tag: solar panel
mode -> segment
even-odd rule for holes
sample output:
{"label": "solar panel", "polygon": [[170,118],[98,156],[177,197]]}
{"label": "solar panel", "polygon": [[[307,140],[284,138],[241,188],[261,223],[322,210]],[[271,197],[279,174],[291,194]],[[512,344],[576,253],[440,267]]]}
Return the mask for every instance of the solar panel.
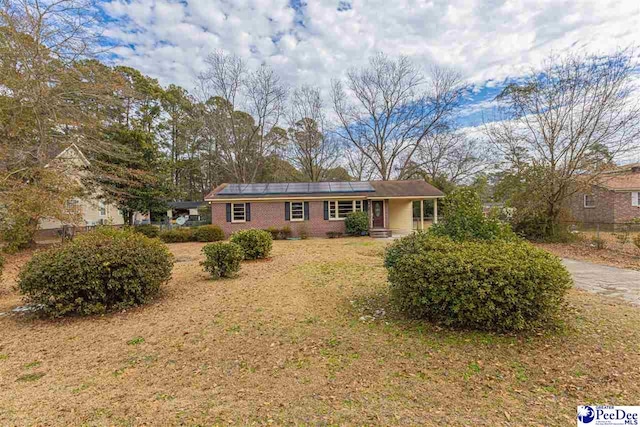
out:
{"label": "solar panel", "polygon": [[242,189],[242,194],[262,194],[264,193],[267,186],[267,184],[246,184]]}
{"label": "solar panel", "polygon": [[313,183],[309,183],[309,187],[308,191],[311,193],[328,192],[330,192],[330,187],[328,182],[315,182]]}
{"label": "solar panel", "polygon": [[351,186],[354,192],[355,191],[374,191],[373,187],[367,182],[350,182]]}
{"label": "solar panel", "polygon": [[367,182],[314,182],[310,183],[266,183],[244,184],[229,184],[217,194],[224,195],[263,195],[286,194],[332,193],[369,192],[375,191],[373,187]]}
{"label": "solar panel", "polygon": [[269,185],[268,183],[266,190],[265,189],[265,194],[273,194],[286,193],[288,185],[290,184],[287,183],[270,183]]}
{"label": "solar panel", "polygon": [[230,184],[225,187],[225,188],[221,190],[218,194],[229,194],[227,195],[236,194],[240,194],[241,192],[241,185],[239,184]]}
{"label": "solar panel", "polygon": [[333,192],[349,192],[353,191],[350,184],[347,182],[331,182],[330,185],[330,191]]}
{"label": "solar panel", "polygon": [[287,193],[308,193],[309,191],[309,184],[307,183],[290,183],[287,189]]}

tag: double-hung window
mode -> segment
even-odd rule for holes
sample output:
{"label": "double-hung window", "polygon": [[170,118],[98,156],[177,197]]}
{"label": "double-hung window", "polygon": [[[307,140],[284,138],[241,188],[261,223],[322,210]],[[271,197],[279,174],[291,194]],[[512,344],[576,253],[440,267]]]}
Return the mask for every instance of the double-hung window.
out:
{"label": "double-hung window", "polygon": [[328,201],[329,215],[329,219],[336,220],[345,219],[349,213],[363,210],[363,200],[339,200],[337,201]]}
{"label": "double-hung window", "polygon": [[246,203],[234,203],[232,204],[231,215],[231,222],[237,223],[242,222],[246,222]]}
{"label": "double-hung window", "polygon": [[593,195],[589,194],[585,194],[584,197],[584,208],[594,208],[595,206],[595,200]]}
{"label": "double-hung window", "polygon": [[102,217],[106,216],[107,212],[107,210],[105,202],[102,200],[101,199],[98,203],[98,205],[99,215]]}
{"label": "double-hung window", "polygon": [[303,221],[304,219],[304,202],[300,201],[300,202],[295,201],[297,202],[290,202],[289,206],[290,212],[290,216],[289,214],[290,221]]}

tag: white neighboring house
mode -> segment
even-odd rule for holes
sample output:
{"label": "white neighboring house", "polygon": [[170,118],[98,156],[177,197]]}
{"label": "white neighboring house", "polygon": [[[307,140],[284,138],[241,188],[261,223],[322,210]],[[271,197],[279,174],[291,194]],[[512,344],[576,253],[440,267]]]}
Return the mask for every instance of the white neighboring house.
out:
{"label": "white neighboring house", "polygon": [[[89,227],[99,225],[123,225],[125,221],[121,213],[115,204],[105,202],[98,193],[94,193],[81,198],[75,198],[67,201],[68,209],[78,210],[80,215],[81,221],[78,223],[68,225],[85,226]],[[62,173],[67,173],[80,179],[83,174],[86,174],[90,163],[86,157],[82,152],[75,144],[71,144],[60,153],[45,167],[55,167],[60,169]],[[40,230],[49,230],[60,229],[64,225],[61,221],[51,218],[51,219],[41,219],[39,226]],[[134,219],[140,221],[145,216],[137,212]]]}

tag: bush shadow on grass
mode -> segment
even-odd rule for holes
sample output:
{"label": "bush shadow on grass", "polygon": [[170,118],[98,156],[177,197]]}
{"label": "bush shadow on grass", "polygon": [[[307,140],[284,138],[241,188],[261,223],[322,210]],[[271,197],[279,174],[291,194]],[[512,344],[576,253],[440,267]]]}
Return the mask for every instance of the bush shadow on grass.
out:
{"label": "bush shadow on grass", "polygon": [[417,337],[428,337],[450,344],[465,344],[474,343],[487,344],[497,341],[515,342],[523,340],[529,342],[559,338],[577,334],[579,330],[578,319],[573,308],[567,302],[557,316],[536,328],[528,330],[503,332],[451,326],[433,320],[414,318],[397,308],[391,300],[389,289],[356,295],[349,298],[345,298],[342,303],[345,310],[351,317],[352,324],[364,324],[373,327],[378,327],[390,334],[395,335],[400,334]]}

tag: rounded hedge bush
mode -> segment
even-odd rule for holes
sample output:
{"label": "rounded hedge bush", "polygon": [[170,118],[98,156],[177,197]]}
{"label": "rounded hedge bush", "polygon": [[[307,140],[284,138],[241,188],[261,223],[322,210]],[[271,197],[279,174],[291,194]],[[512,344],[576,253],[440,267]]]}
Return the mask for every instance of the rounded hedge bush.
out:
{"label": "rounded hedge bush", "polygon": [[386,254],[385,264],[388,269],[392,300],[399,309],[414,317],[438,322],[450,326],[485,330],[508,331],[520,331],[536,328],[554,319],[561,306],[567,291],[572,285],[571,277],[558,258],[524,241],[477,241],[455,242],[448,238],[436,237],[423,233],[398,240],[390,247]]}
{"label": "rounded hedge bush", "polygon": [[225,234],[219,226],[215,225],[206,225],[197,228],[194,233],[195,239],[200,242],[215,242],[220,241],[225,239]]}
{"label": "rounded hedge bush", "polygon": [[236,274],[240,269],[241,262],[244,258],[244,252],[241,246],[234,243],[216,242],[208,244],[203,247],[202,251],[205,256],[205,260],[200,263],[208,273],[209,272],[213,279],[218,279],[222,277],[230,277]]}
{"label": "rounded hedge bush", "polygon": [[359,211],[349,213],[345,219],[345,225],[346,233],[350,235],[360,235],[367,232],[369,228],[369,218],[367,212]]}
{"label": "rounded hedge bush", "polygon": [[98,232],[86,233],[64,246],[37,253],[20,271],[18,285],[19,289],[26,297],[28,303],[39,306],[44,314],[55,317],[71,314],[87,315],[107,312],[145,303],[152,299],[170,278],[173,265],[173,257],[166,246],[162,242],[128,230],[118,231],[113,230],[108,233]]}
{"label": "rounded hedge bush", "polygon": [[469,188],[458,188],[447,195],[442,202],[441,211],[442,218],[440,222],[432,225],[429,229],[430,234],[448,237],[456,241],[477,240],[516,240],[517,236],[511,229],[510,225],[502,222],[495,218],[488,218],[483,212],[481,200],[477,192]]}
{"label": "rounded hedge bush", "polygon": [[148,237],[153,238],[158,237],[160,231],[159,227],[149,224],[142,224],[144,225],[139,225],[134,227],[135,231]]}
{"label": "rounded hedge bush", "polygon": [[188,242],[195,241],[195,234],[193,229],[184,227],[186,228],[176,228],[169,230],[164,230],[159,233],[159,237],[163,242],[168,243],[175,243]]}
{"label": "rounded hedge bush", "polygon": [[244,258],[249,260],[252,259],[266,258],[270,254],[272,247],[272,234],[266,231],[255,229],[250,229],[246,230],[241,230],[233,233],[230,238],[230,241],[241,246],[244,252]]}

